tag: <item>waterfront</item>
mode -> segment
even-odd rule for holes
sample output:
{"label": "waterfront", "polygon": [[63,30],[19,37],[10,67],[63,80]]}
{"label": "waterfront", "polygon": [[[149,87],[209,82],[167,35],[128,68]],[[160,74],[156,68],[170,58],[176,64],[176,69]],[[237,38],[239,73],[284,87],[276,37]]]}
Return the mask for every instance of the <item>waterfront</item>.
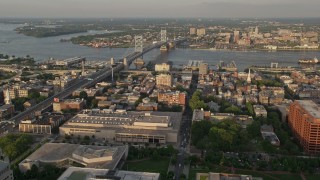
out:
{"label": "waterfront", "polygon": [[[0,53],[11,55],[22,56],[30,55],[38,61],[48,60],[50,58],[67,58],[75,56],[81,56],[85,57],[89,60],[105,60],[113,57],[117,59],[122,57],[132,52],[133,48],[115,48],[111,49],[107,48],[100,48],[100,49],[76,45],[69,42],[60,42],[60,39],[68,39],[80,35],[99,33],[106,33],[102,31],[91,31],[87,33],[81,33],[54,37],[40,38],[29,37],[21,34],[18,34],[13,30],[17,27],[22,25],[10,24],[0,24]],[[250,51],[246,52],[242,51],[222,51],[204,50],[182,49],[176,49],[167,53],[162,53],[158,50],[154,50],[143,56],[145,61],[155,60],[158,62],[172,61],[174,65],[178,67],[184,64],[189,60],[203,60],[213,66],[217,64],[221,61],[228,62],[235,61],[240,71],[251,65],[270,65],[271,62],[279,62],[279,66],[298,66],[298,59],[303,58],[307,58],[320,57],[320,52],[311,51],[307,52],[299,51],[275,51],[271,52],[265,51]]]}

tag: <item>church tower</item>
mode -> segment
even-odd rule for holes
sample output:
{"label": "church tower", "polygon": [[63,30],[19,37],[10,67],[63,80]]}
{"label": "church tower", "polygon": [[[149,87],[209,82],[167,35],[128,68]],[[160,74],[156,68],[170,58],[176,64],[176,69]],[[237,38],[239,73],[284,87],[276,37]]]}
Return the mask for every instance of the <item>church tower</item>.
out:
{"label": "church tower", "polygon": [[5,92],[5,101],[4,99],[5,104],[11,104],[11,100],[9,90],[9,88],[7,88]]}
{"label": "church tower", "polygon": [[247,83],[251,83],[251,73],[249,68],[249,70],[247,79]]}

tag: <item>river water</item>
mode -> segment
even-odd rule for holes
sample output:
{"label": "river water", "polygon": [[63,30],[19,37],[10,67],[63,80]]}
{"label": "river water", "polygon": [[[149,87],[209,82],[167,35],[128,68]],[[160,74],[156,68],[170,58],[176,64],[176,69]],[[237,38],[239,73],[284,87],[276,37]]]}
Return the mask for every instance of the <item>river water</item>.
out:
{"label": "river water", "polygon": [[[11,24],[0,24],[0,53],[5,54],[19,56],[24,56],[29,55],[39,61],[47,60],[52,57],[56,59],[63,58],[68,58],[76,56],[81,56],[85,57],[89,60],[105,60],[113,57],[117,59],[121,58],[133,51],[133,48],[99,48],[101,49],[75,45],[69,42],[60,42],[60,39],[69,39],[69,38],[81,35],[101,33],[107,33],[104,31],[90,31],[86,33],[80,33],[53,37],[39,38],[25,36],[21,34],[17,34],[13,29],[23,25]],[[228,62],[235,61],[239,69],[242,70],[251,65],[270,65],[271,62],[278,62],[280,66],[298,66],[297,61],[301,58],[307,58],[320,57],[320,52],[285,51],[267,52],[269,51],[250,51],[246,52],[242,51],[231,51],[223,50],[219,51],[207,50],[177,49],[171,51],[167,53],[162,53],[157,49],[156,49],[146,54],[143,57],[145,61],[155,60],[158,62],[172,61],[175,66],[180,66],[187,63],[190,60],[202,60],[212,66],[216,65],[221,61]]]}

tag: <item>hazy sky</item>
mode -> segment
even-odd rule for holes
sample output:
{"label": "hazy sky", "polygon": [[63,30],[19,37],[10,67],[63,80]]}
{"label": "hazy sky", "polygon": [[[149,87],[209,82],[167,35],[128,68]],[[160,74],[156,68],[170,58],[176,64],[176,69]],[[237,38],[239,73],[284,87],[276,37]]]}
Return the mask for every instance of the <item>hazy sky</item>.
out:
{"label": "hazy sky", "polygon": [[0,0],[0,17],[89,17],[174,17],[215,17],[219,18],[224,17],[310,17],[320,17],[320,13],[319,9],[320,5],[320,0]]}

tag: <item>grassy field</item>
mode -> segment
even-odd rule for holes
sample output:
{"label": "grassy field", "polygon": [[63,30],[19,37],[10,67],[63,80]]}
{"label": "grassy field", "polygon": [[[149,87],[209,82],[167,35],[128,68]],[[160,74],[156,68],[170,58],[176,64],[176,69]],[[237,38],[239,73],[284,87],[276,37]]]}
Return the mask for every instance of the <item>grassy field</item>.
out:
{"label": "grassy field", "polygon": [[312,174],[314,175],[309,174],[305,174],[306,179],[309,180],[319,180],[320,178],[320,174]]}
{"label": "grassy field", "polygon": [[148,172],[156,172],[166,176],[168,168],[170,159],[168,158],[162,158],[159,160],[151,160],[135,161],[131,162],[129,161],[125,163],[122,169],[125,170],[133,171]]}
{"label": "grassy field", "polygon": [[263,179],[264,180],[269,180],[284,179],[297,180],[301,180],[301,178],[299,174],[289,174],[291,173],[283,174],[276,174],[266,173],[262,171],[258,171],[244,170],[236,170],[236,172],[234,173],[239,174],[252,175],[254,177],[262,177]]}

